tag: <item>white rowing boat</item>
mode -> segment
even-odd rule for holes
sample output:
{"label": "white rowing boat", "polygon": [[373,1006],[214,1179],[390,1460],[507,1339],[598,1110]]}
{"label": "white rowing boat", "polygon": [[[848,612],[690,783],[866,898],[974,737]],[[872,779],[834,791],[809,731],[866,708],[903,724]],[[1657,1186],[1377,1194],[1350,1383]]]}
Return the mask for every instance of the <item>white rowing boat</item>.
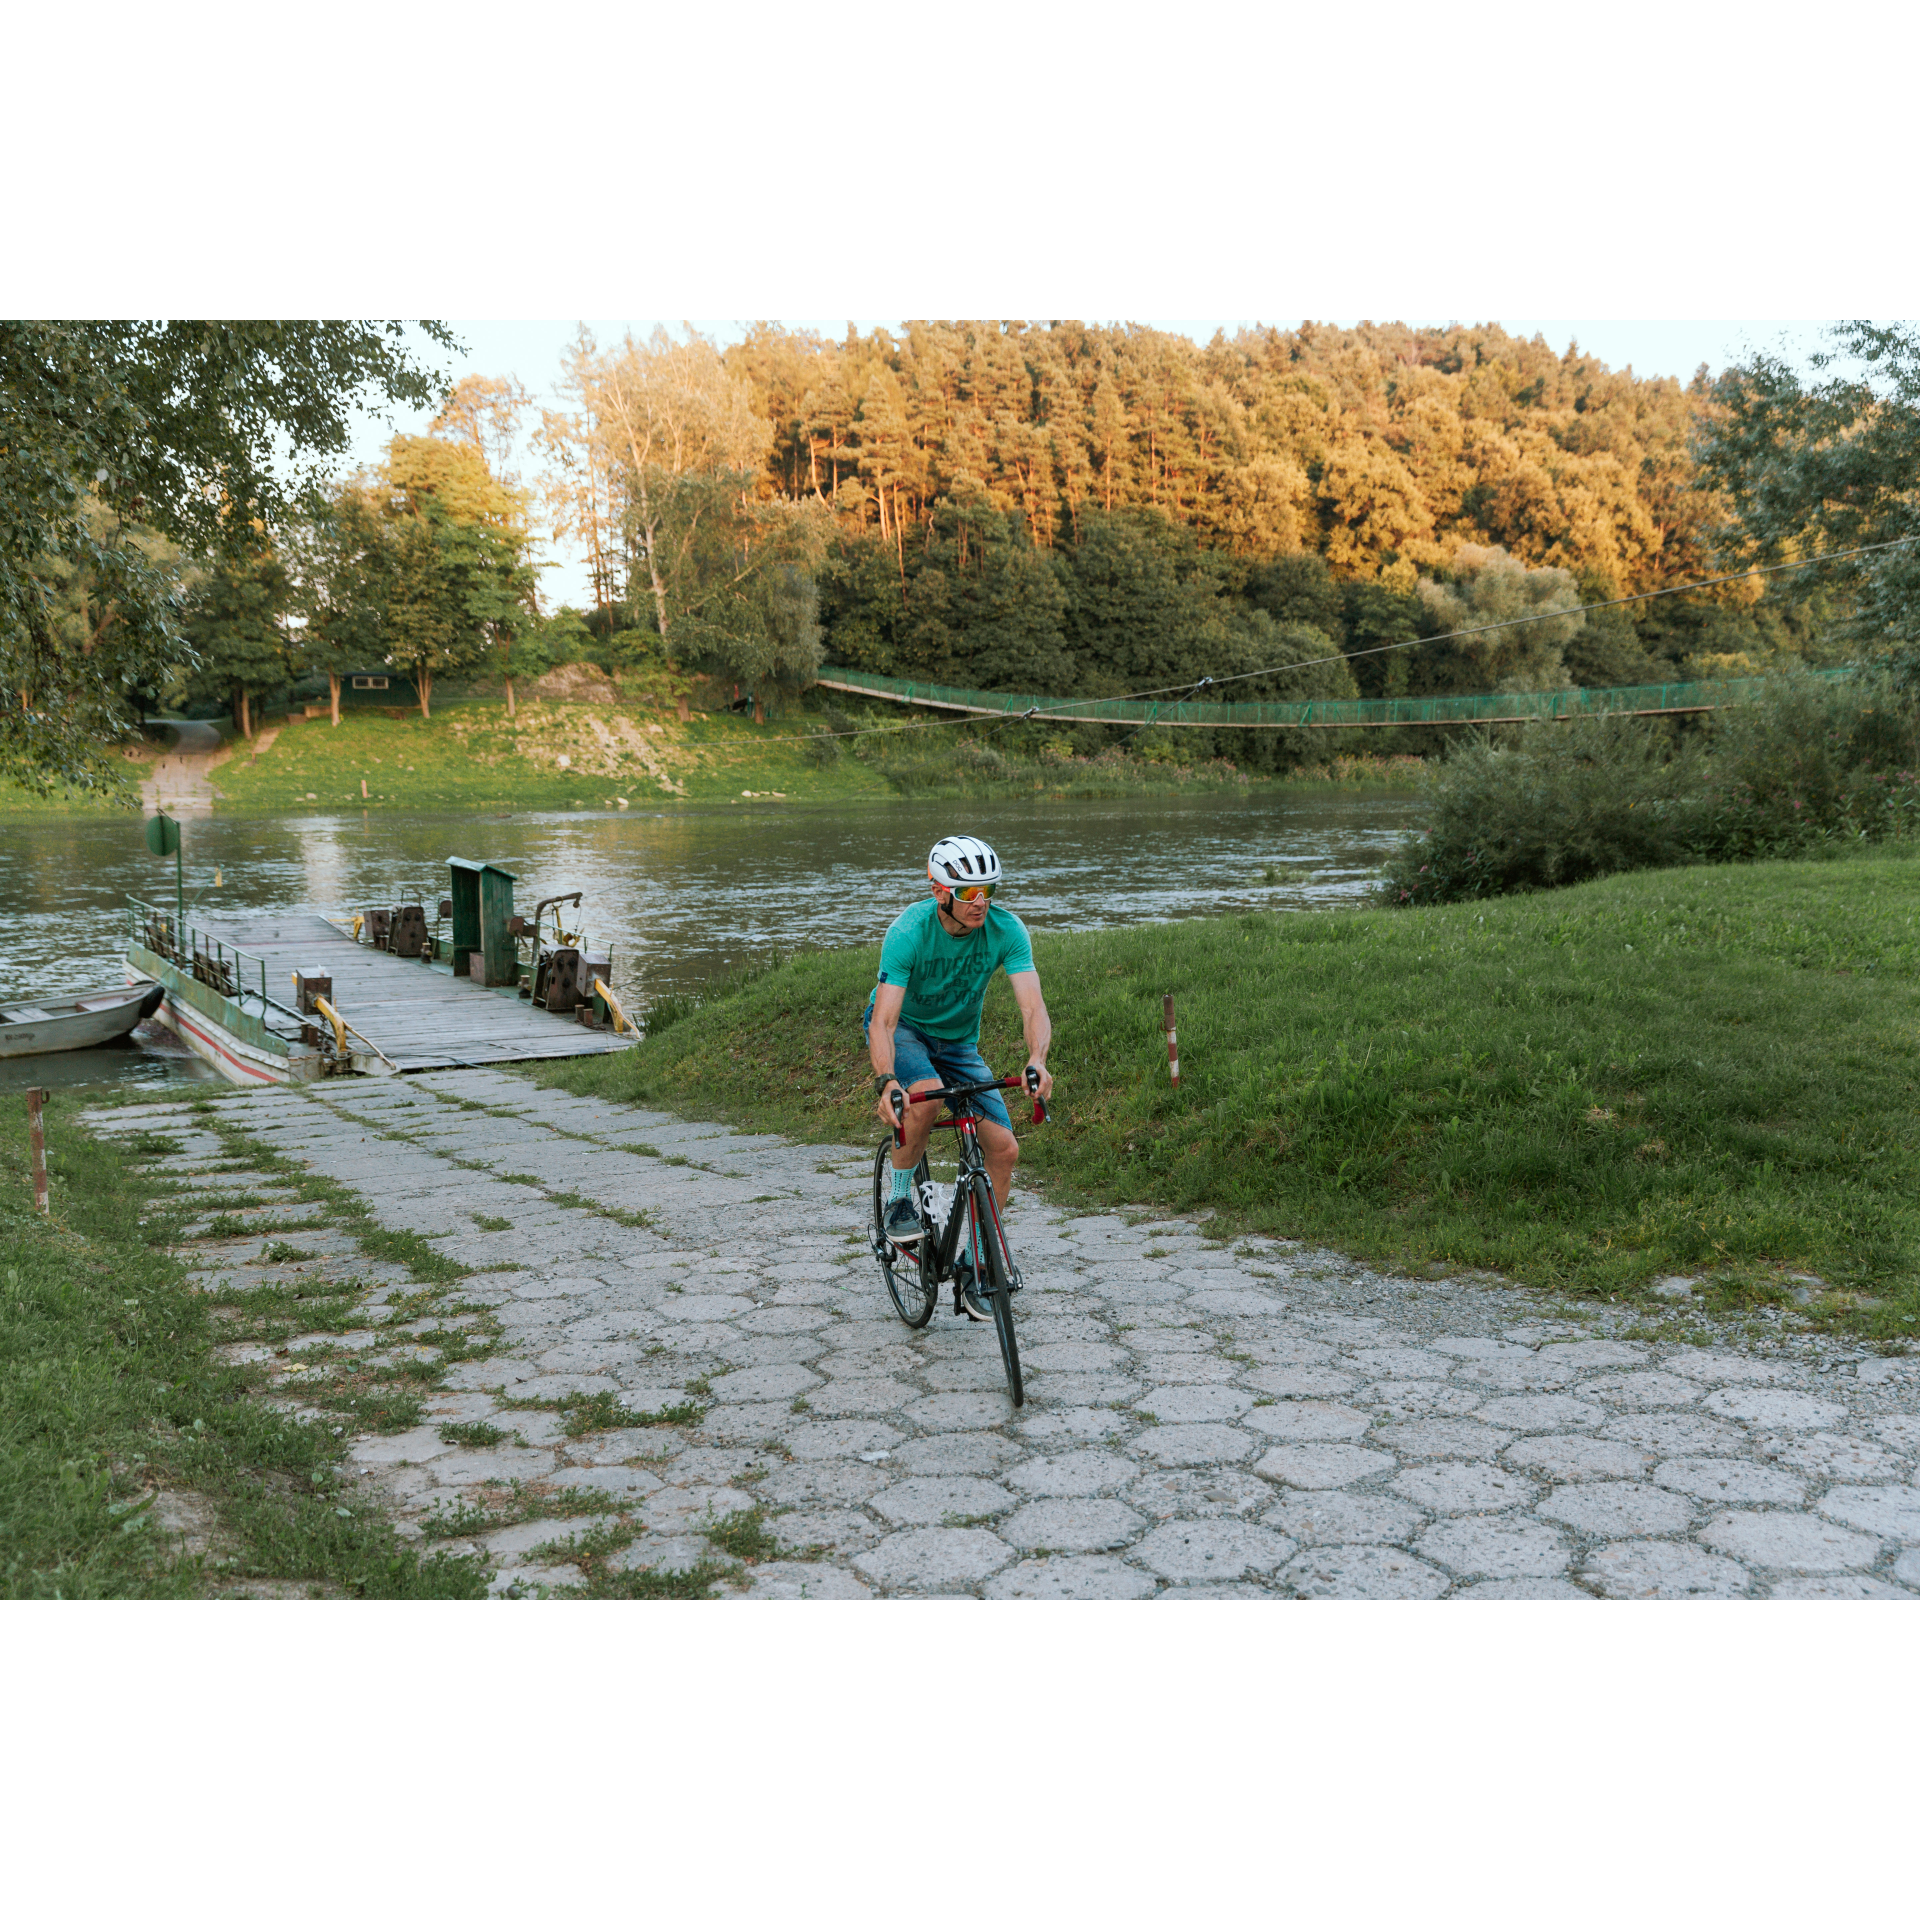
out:
{"label": "white rowing boat", "polygon": [[164,997],[164,987],[143,981],[137,985],[82,994],[78,999],[45,1000],[0,1006],[0,1059],[84,1049],[121,1037],[158,1010]]}

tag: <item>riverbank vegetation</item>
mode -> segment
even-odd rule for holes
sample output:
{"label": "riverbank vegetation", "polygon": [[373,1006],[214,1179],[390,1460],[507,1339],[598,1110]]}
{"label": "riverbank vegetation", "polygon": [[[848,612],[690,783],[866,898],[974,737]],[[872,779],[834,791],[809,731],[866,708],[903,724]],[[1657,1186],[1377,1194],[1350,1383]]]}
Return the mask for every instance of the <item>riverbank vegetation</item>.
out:
{"label": "riverbank vegetation", "polygon": [[1557,886],[1633,869],[1812,855],[1865,844],[1912,840],[1920,830],[1920,685],[1910,670],[1895,669],[1838,681],[1784,675],[1757,700],[1722,710],[1687,730],[1631,718],[1520,726],[1499,740],[1462,739],[1427,787],[1429,824],[1397,852],[1385,870],[1380,897],[1389,905],[1406,906]]}
{"label": "riverbank vegetation", "polygon": [[[47,1112],[54,1224],[31,1212],[24,1122],[15,1109],[0,1118],[0,1598],[196,1597],[224,1593],[307,1591],[375,1597],[474,1597],[485,1585],[479,1563],[420,1553],[396,1536],[387,1515],[355,1495],[343,1471],[353,1412],[339,1410],[336,1423],[297,1420],[261,1393],[259,1369],[222,1360],[218,1344],[259,1330],[251,1321],[217,1320],[212,1301],[188,1288],[179,1263],[164,1250],[171,1214],[153,1179],[165,1138],[109,1142],[68,1123],[58,1101]],[[330,1299],[294,1300],[286,1289],[263,1289],[244,1304],[261,1324],[277,1312],[296,1316],[277,1336],[337,1322],[345,1306]]]}
{"label": "riverbank vegetation", "polygon": [[[1057,1124],[1023,1132],[1023,1175],[1063,1201],[1215,1212],[1214,1229],[1294,1235],[1418,1273],[1466,1268],[1588,1298],[1645,1298],[1664,1276],[1698,1276],[1701,1298],[1730,1307],[1791,1302],[1811,1318],[1895,1341],[1914,1338],[1920,1321],[1920,947],[1913,861],[1891,852],[1818,862],[1786,861],[1630,874],[1560,891],[1389,912],[1243,916],[1036,938],[1036,955],[1056,1027]],[[542,1081],[818,1141],[855,1142],[876,1134],[856,1012],[872,981],[872,950],[803,954],[680,1016],[630,1053],[541,1068]],[[990,1060],[1019,1066],[1018,1026],[1004,981],[990,994],[984,1044]],[[1183,1084],[1169,1086],[1160,1018],[1162,993],[1177,996]]]}

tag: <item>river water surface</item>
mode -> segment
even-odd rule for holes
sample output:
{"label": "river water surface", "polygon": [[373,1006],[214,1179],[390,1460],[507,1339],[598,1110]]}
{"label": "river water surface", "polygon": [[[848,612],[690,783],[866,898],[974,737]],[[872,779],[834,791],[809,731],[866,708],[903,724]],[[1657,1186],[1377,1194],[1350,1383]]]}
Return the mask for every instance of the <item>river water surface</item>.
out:
{"label": "river water surface", "polygon": [[[1417,818],[1412,795],[1329,788],[1223,796],[1162,796],[1105,802],[871,803],[840,807],[763,804],[617,815],[326,815],[277,819],[189,818],[184,823],[187,900],[213,916],[305,905],[338,920],[416,887],[430,905],[447,892],[447,855],[489,859],[518,875],[515,908],[530,914],[539,896],[583,890],[586,945],[612,949],[614,985],[629,1008],[709,983],[730,967],[796,948],[875,943],[894,916],[924,892],[925,850],[943,831],[975,832],[995,844],[1008,874],[1000,899],[1036,931],[1159,921],[1245,909],[1327,910],[1360,904],[1385,856]],[[171,902],[174,864],[146,854],[139,817],[0,824],[0,1001],[45,997],[120,978],[127,894]],[[0,1088],[156,1081],[211,1073],[157,1029],[120,1046],[0,1065]]]}

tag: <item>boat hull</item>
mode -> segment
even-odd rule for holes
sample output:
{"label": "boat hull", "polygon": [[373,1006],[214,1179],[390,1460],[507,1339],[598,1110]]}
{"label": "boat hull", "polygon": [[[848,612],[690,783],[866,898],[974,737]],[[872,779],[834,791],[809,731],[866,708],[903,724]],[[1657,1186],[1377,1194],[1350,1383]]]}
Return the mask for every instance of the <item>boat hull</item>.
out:
{"label": "boat hull", "polygon": [[142,1019],[156,1017],[165,997],[162,989],[145,978],[123,990],[109,989],[97,994],[82,995],[79,1002],[65,1006],[41,1002],[46,1017],[27,1020],[0,1020],[0,1060],[79,1050],[107,1043],[128,1034]]}
{"label": "boat hull", "polygon": [[178,1035],[184,1044],[230,1082],[240,1085],[282,1085],[319,1078],[326,1069],[320,1055],[304,1050],[296,1054],[256,1016],[245,1012],[165,959],[131,942],[124,957],[129,982],[158,982],[165,990],[163,1001],[152,1017]]}

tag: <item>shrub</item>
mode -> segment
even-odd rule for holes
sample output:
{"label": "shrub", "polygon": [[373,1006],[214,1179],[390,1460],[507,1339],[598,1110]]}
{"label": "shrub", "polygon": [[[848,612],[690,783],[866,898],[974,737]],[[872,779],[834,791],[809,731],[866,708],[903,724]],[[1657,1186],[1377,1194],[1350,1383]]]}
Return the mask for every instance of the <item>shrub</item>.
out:
{"label": "shrub", "polygon": [[1660,725],[1623,717],[1565,723],[1533,722],[1495,743],[1477,736],[1457,747],[1431,785],[1432,813],[1427,827],[1398,850],[1384,869],[1381,897],[1387,904],[1412,905],[1563,885],[1643,867],[1805,854],[1835,843],[1906,837],[1920,825],[1920,779],[1915,776],[1916,696],[1885,675],[1862,673],[1842,683],[1787,676],[1755,702],[1721,711],[1710,724],[1678,739]]}

